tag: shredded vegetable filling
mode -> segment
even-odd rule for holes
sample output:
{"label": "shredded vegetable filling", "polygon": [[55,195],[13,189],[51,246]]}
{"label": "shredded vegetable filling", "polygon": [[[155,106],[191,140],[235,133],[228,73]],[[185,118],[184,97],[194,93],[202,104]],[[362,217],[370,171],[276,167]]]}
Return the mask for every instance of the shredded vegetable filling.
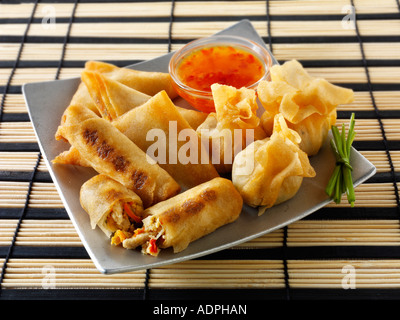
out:
{"label": "shredded vegetable filling", "polygon": [[157,256],[160,250],[159,245],[164,241],[163,237],[164,231],[160,222],[158,219],[153,219],[147,229],[144,227],[137,228],[132,232],[125,232],[121,230],[116,231],[111,239],[111,244],[116,245],[121,245],[127,249],[135,249],[141,247],[143,253],[155,256]]}

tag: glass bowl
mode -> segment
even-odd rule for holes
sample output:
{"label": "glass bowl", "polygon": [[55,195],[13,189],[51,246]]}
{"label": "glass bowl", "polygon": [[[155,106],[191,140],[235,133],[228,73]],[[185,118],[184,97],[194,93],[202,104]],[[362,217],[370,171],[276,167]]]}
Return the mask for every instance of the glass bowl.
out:
{"label": "glass bowl", "polygon": [[[245,38],[236,36],[217,36],[219,35],[203,38],[190,42],[174,53],[170,60],[169,67],[169,72],[171,76],[173,85],[178,94],[184,99],[189,102],[192,106],[198,110],[209,113],[215,111],[211,89],[208,91],[195,88],[192,87],[182,81],[178,74],[178,70],[182,61],[194,52],[214,47],[232,47],[251,54],[261,63],[263,70],[261,77],[245,87],[252,89],[256,89],[260,81],[269,79],[269,71],[272,65],[272,59],[269,53],[265,48],[258,44]],[[226,85],[230,85],[229,83],[225,83]]]}

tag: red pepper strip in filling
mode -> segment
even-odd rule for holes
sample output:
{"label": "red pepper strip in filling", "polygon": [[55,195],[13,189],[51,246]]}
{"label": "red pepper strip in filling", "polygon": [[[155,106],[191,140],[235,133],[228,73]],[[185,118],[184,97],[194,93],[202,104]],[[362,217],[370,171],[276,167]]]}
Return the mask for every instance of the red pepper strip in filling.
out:
{"label": "red pepper strip in filling", "polygon": [[156,244],[156,239],[153,238],[149,240],[150,247],[149,248],[149,252],[153,254],[156,254],[158,250]]}
{"label": "red pepper strip in filling", "polygon": [[136,223],[140,223],[141,221],[140,217],[139,217],[133,213],[133,212],[130,206],[126,203],[124,203],[124,209],[126,213],[127,213],[129,217],[133,219]]}

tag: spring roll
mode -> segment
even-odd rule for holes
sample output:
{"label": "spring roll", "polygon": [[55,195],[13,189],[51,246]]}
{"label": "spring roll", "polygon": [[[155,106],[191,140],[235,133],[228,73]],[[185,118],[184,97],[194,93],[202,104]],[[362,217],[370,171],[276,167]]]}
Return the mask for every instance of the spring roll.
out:
{"label": "spring roll", "polygon": [[[66,109],[63,114],[61,118],[60,125],[59,125],[55,134],[55,140],[61,140],[68,141],[66,134],[67,127],[72,125],[76,123],[82,122],[86,120],[100,117],[96,113],[88,108],[82,108],[82,106],[78,104],[70,104]],[[77,152],[74,149],[73,152]]]}
{"label": "spring roll", "polygon": [[[104,118],[110,121],[114,120],[125,113],[143,104],[149,100],[152,97],[127,86],[117,81],[111,79],[98,72],[84,71],[81,75],[82,80],[86,86],[92,101],[90,101],[90,109],[92,109],[94,103],[99,113]],[[191,127],[195,130],[206,118],[208,114],[199,111],[187,109],[181,107],[177,107],[182,116],[186,119]]]}
{"label": "spring roll", "polygon": [[242,210],[243,201],[240,195],[230,180],[219,177],[195,187],[165,201],[159,203],[149,208],[144,211],[143,227],[135,230],[134,235],[130,238],[126,239],[122,242],[122,246],[127,249],[133,249],[141,246],[143,253],[157,256],[160,249],[172,247],[175,254],[187,248],[190,243],[214,231],[222,226],[235,221],[239,216]]}
{"label": "spring roll", "polygon": [[[90,110],[91,109],[84,108],[80,105],[75,105],[71,104],[64,112],[61,118],[61,121],[55,134],[55,140],[62,140],[68,143],[68,140],[65,136],[65,132],[72,119],[76,118],[75,119],[76,122],[81,122],[94,117],[99,116]],[[72,144],[69,149],[62,152],[52,160],[52,163],[58,164],[75,165],[86,167],[91,167],[91,163],[85,159]]]}
{"label": "spring roll", "polygon": [[180,186],[167,172],[158,165],[149,157],[134,143],[116,128],[108,121],[98,117],[88,109],[83,111],[80,107],[70,106],[64,115],[65,117],[63,125],[59,127],[58,134],[62,135],[97,172],[108,176],[119,182],[139,195],[143,202],[144,207],[150,206],[160,201],[166,200],[180,192]]}
{"label": "spring roll", "polygon": [[[144,151],[146,152],[153,142],[151,141],[146,141],[146,135],[149,130],[156,128],[161,129],[168,134],[168,129],[169,120],[177,123],[178,134],[185,128],[193,139],[189,144],[193,151],[198,153],[199,157],[197,158],[198,164],[187,164],[181,172],[183,164],[170,164],[160,165],[171,174],[179,179],[181,184],[190,187],[211,179],[219,175],[213,165],[208,163],[202,164],[201,156],[207,157],[203,160],[209,162],[209,158],[206,155],[208,151],[202,145],[198,137],[195,133],[191,124],[187,122],[185,116],[190,118],[192,123],[197,118],[190,111],[183,108],[176,107],[171,101],[164,91],[153,97],[147,96],[149,102],[146,106],[136,111],[127,112],[125,116],[118,117],[112,124],[117,126],[120,131],[126,135]],[[75,165],[90,167],[90,164],[82,157],[73,145],[69,150],[63,152],[54,159],[53,163]],[[63,136],[63,126],[70,108],[67,108],[62,118],[61,124],[56,135],[57,140],[63,139],[66,140]],[[183,141],[174,141],[178,143],[177,150],[186,143]],[[79,116],[83,117],[86,113],[83,109]],[[201,114],[200,112],[192,111],[197,114]],[[126,87],[129,90],[135,91],[133,89]],[[81,117],[81,121],[85,120]],[[74,117],[78,116],[75,113]]]}
{"label": "spring roll", "polygon": [[85,65],[85,71],[91,71],[98,72],[111,79],[120,82],[129,87],[151,96],[153,96],[164,89],[172,100],[178,95],[172,85],[172,80],[169,73],[140,71],[126,68],[120,68],[114,65],[107,63],[95,61],[88,61]]}
{"label": "spring roll", "polygon": [[128,87],[120,82],[112,80],[97,72],[85,71],[81,74],[82,80],[85,84],[91,97],[95,104],[101,116],[107,120],[111,121],[132,109],[143,104],[151,98],[150,96]]}
{"label": "spring roll", "polygon": [[178,111],[194,130],[196,130],[206,119],[208,115],[207,113],[202,112],[194,110],[184,108],[177,106]]}
{"label": "spring roll", "polygon": [[139,196],[131,190],[128,189],[118,182],[103,174],[99,174],[90,179],[83,184],[80,191],[80,203],[82,207],[88,214],[90,218],[90,223],[93,230],[98,226],[106,235],[107,237],[111,237],[115,232],[119,230],[125,233],[134,231],[135,225],[140,227],[142,224],[143,204]]}
{"label": "spring roll", "polygon": [[190,188],[219,176],[216,170],[209,159],[208,151],[203,145],[195,130],[192,129],[187,121],[182,116],[164,90],[153,97],[140,107],[135,108],[112,122],[114,126],[130,139],[140,148],[155,160],[185,189]]}
{"label": "spring roll", "polygon": [[89,94],[86,84],[81,81],[76,91],[71,100],[70,105],[80,106],[82,108],[87,108],[89,109],[98,115],[101,115],[98,111],[97,107],[93,100]]}
{"label": "spring roll", "polygon": [[69,149],[61,153],[52,160],[53,163],[62,164],[73,165],[85,167],[91,167],[91,164],[85,158],[81,156],[77,149],[73,146],[72,145]]}

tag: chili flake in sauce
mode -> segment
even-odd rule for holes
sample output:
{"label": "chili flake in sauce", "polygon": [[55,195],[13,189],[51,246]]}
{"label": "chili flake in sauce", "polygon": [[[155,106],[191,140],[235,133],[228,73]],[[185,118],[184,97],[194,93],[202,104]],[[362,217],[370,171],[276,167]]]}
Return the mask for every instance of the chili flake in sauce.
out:
{"label": "chili flake in sauce", "polygon": [[181,82],[194,89],[211,92],[210,86],[215,83],[232,86],[238,88],[250,86],[262,78],[265,72],[263,63],[251,53],[243,49],[232,46],[215,46],[197,50],[185,57],[178,67],[177,74]]}

